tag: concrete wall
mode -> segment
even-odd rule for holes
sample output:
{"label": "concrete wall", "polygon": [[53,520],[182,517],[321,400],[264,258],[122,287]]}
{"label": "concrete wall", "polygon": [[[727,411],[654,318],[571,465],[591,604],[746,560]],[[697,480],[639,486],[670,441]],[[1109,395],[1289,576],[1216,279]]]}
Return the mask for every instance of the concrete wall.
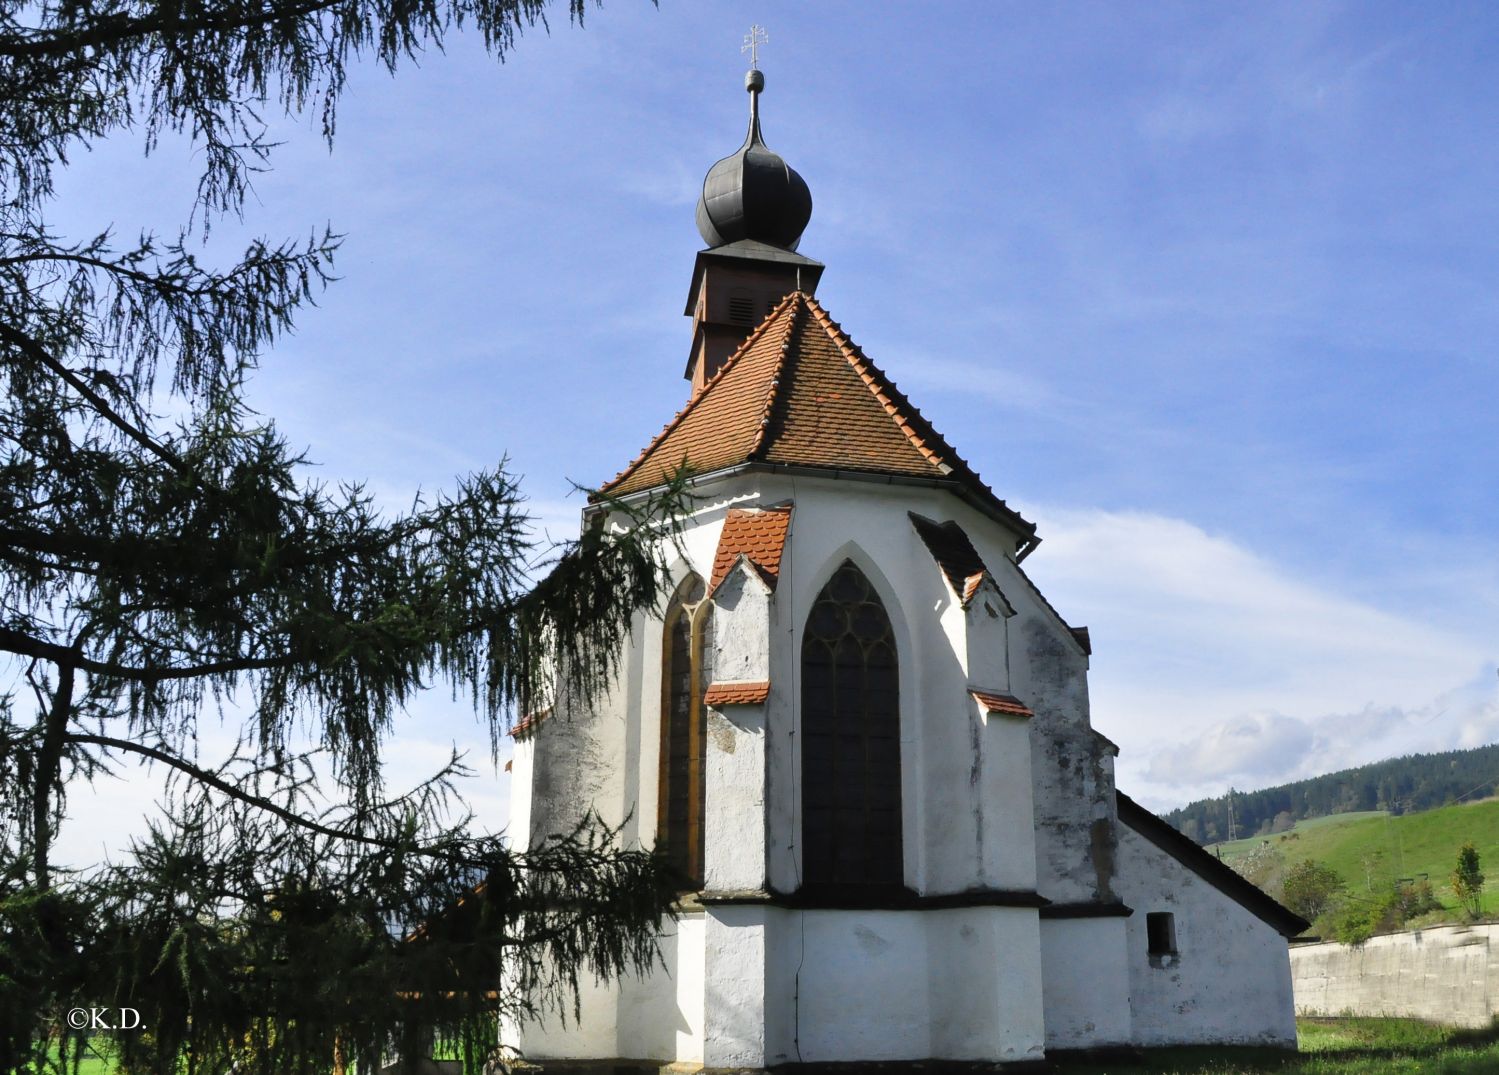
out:
{"label": "concrete wall", "polygon": [[[1276,930],[1120,822],[1118,887],[1121,898],[1135,913],[1125,921],[1133,1042],[1144,1046],[1198,1043],[1264,1044],[1294,1047],[1296,1039],[1287,943]],[[1149,956],[1146,917],[1149,912],[1173,913],[1178,954],[1165,958]]]}
{"label": "concrete wall", "polygon": [[1474,926],[1447,926],[1372,938],[1357,947],[1331,943],[1292,947],[1290,955],[1296,1012],[1300,1015],[1382,1015],[1418,1018],[1469,1027],[1487,1027],[1499,1014],[1499,924]]}

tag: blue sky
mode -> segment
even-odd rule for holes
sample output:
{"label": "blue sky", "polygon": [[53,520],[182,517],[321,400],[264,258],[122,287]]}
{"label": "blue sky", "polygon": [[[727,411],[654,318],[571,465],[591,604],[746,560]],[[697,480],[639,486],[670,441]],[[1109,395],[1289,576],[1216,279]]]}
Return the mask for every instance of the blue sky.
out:
{"label": "blue sky", "polygon": [[[1121,744],[1120,785],[1158,807],[1416,749],[1441,749],[1498,740],[1499,454],[1493,423],[1499,331],[1499,16],[1487,5],[1318,4],[801,4],[610,0],[579,29],[559,16],[498,65],[468,36],[391,78],[372,66],[353,73],[331,154],[305,119],[277,124],[283,144],[240,223],[219,226],[213,246],[252,234],[299,236],[326,223],[347,234],[337,283],[263,364],[250,397],[335,478],[363,477],[394,506],[508,454],[549,530],[567,534],[580,506],[568,483],[599,484],[627,462],[682,402],[689,326],[681,311],[696,249],[693,208],[706,168],[740,144],[747,110],[738,43],[752,21],[767,26],[765,139],[808,179],[815,208],[801,251],[828,264],[819,298],[1000,493],[1038,523],[1044,544],[1025,566],[1062,613],[1092,628],[1094,724]],[[56,222],[67,230],[173,224],[188,212],[194,160],[177,144],[143,160],[138,140],[99,145],[64,177]],[[407,760],[468,743],[487,768],[482,732],[440,691],[419,703],[402,737]],[[503,786],[490,771],[474,784],[481,813],[501,824]]]}

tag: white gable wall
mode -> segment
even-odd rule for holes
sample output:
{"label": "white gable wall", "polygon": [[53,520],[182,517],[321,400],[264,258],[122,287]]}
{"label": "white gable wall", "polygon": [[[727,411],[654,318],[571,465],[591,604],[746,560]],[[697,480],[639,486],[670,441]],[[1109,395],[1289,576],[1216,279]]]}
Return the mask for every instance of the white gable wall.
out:
{"label": "white gable wall", "polygon": [[[1296,1040],[1287,942],[1276,930],[1121,822],[1119,826],[1121,895],[1136,912],[1127,920],[1129,980],[1134,1042],[1143,1045],[1156,1045],[1229,1042],[1294,1047]],[[1146,914],[1161,911],[1173,913],[1179,957],[1152,960],[1148,953]]]}

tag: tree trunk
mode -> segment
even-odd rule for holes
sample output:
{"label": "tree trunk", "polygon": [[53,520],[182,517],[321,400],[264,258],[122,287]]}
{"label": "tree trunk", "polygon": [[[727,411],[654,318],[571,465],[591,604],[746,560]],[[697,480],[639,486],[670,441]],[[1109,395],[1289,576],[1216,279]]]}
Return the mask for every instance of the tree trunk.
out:
{"label": "tree trunk", "polygon": [[33,870],[36,887],[43,891],[50,889],[49,851],[53,836],[50,815],[50,803],[58,777],[66,727],[71,713],[76,670],[72,665],[58,665],[58,681],[53,696],[51,709],[42,717],[43,737],[34,772],[33,799]]}

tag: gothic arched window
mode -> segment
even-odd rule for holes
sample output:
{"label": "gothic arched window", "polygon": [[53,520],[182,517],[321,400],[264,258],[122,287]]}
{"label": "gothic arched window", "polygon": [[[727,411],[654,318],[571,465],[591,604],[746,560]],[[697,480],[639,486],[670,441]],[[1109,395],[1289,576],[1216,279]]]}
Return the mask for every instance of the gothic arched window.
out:
{"label": "gothic arched window", "polygon": [[902,885],[903,881],[900,750],[897,655],[890,620],[872,586],[851,560],[842,563],[811,607],[803,637],[802,672],[803,877],[807,885]]}
{"label": "gothic arched window", "polygon": [[658,845],[692,888],[701,888],[703,876],[703,831],[705,735],[703,693],[711,678],[712,651],[711,638],[712,602],[704,600],[705,588],[701,578],[691,574],[679,587],[666,615],[663,636],[663,689],[658,806]]}

